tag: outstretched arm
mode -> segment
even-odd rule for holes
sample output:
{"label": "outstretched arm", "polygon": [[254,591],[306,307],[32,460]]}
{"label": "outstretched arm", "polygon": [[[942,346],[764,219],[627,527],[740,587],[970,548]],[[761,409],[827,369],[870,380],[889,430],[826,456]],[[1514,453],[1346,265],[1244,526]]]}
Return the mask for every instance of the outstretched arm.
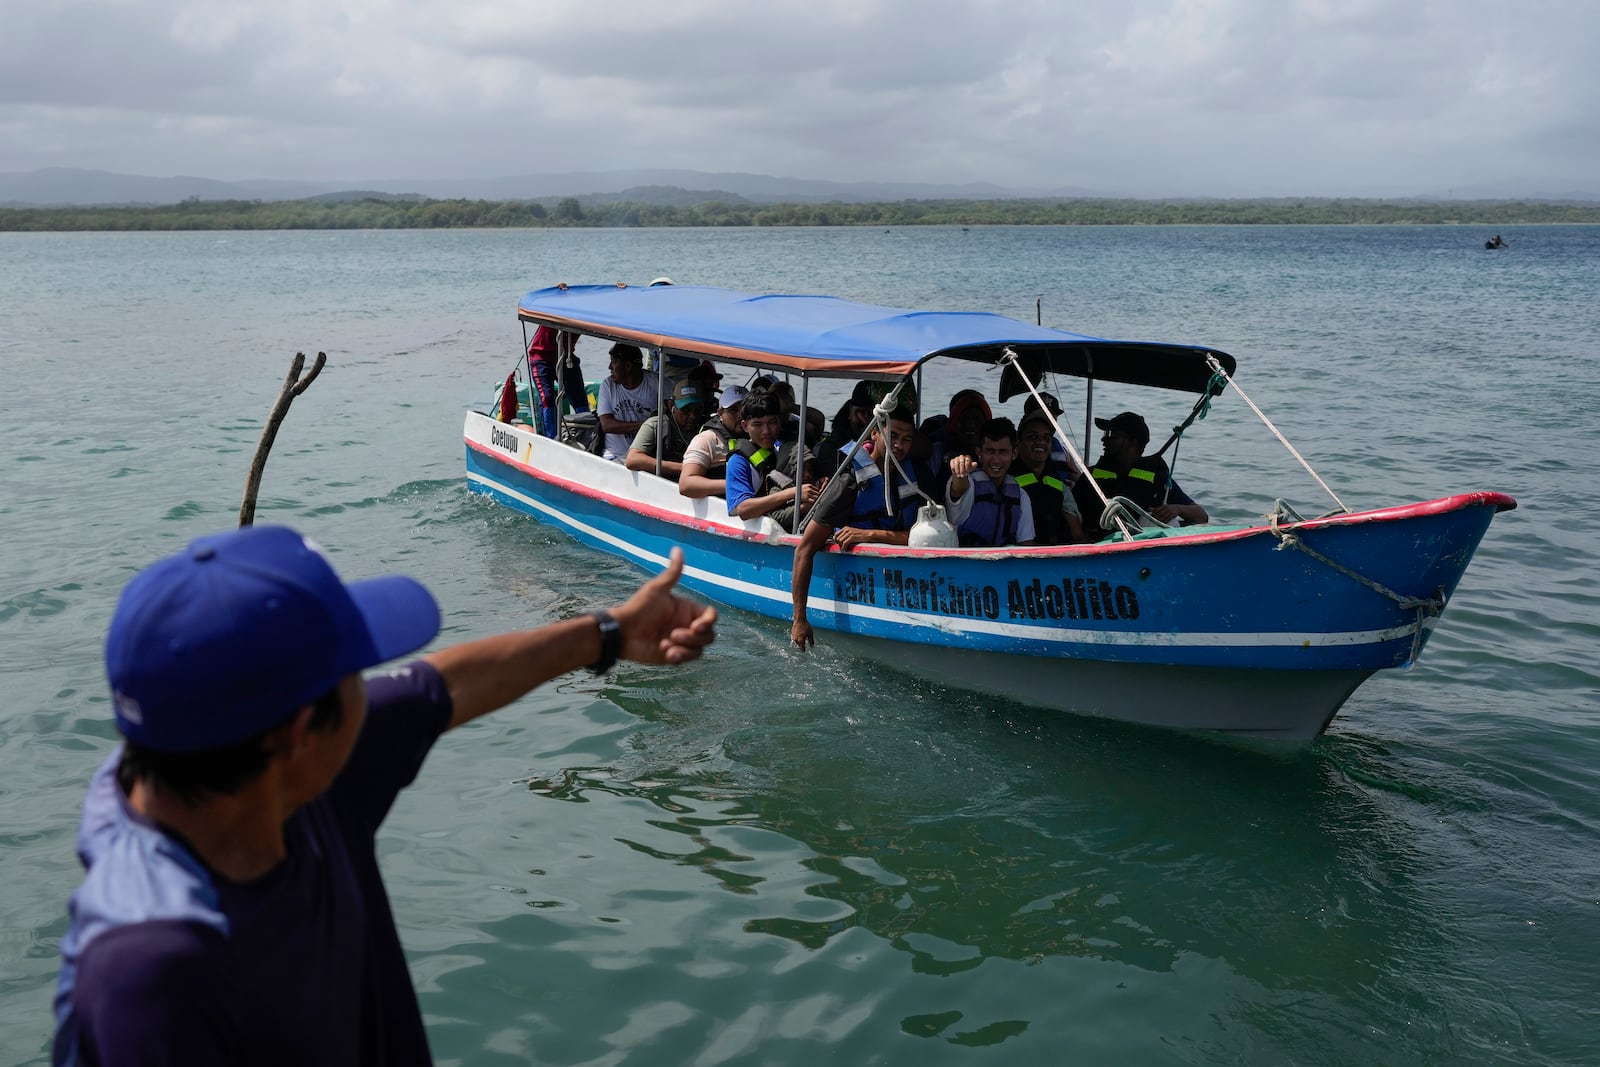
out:
{"label": "outstretched arm", "polygon": [[793,560],[791,589],[793,610],[790,638],[794,646],[802,650],[814,644],[813,632],[807,617],[809,586],[813,571],[815,555],[825,547],[834,532],[833,528],[813,518],[806,527],[796,546]]}
{"label": "outstretched arm", "polygon": [[[602,642],[596,621],[585,616],[532,629],[492,636],[454,646],[424,657],[443,675],[455,708],[449,725],[452,729],[510,703],[547,681],[599,660]],[[674,547],[667,569],[644,583],[629,599],[610,610],[619,625],[622,639],[621,658],[641,663],[680,664],[697,658],[715,638],[716,609],[701,606],[673,592],[683,568],[683,550]]]}

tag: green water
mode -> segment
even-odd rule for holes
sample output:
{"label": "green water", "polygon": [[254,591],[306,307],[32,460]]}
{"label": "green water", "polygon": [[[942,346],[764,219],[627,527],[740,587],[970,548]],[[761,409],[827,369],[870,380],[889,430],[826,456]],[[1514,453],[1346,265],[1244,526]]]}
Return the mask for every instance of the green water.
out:
{"label": "green water", "polygon": [[[136,569],[199,533],[233,524],[251,451],[295,349],[328,351],[331,365],[291,411],[270,461],[257,517],[311,531],[350,577],[403,569],[430,584],[446,612],[445,642],[562,617],[627,595],[639,573],[464,490],[461,412],[484,401],[519,349],[514,300],[535,285],[658,277],[744,288],[824,292],[904,306],[992,309],[1093,334],[1211,343],[1240,357],[1240,380],[1350,505],[1365,508],[1480,488],[1512,491],[1522,507],[1497,519],[1419,666],[1363,685],[1316,746],[1284,750],[1073,719],[947,690],[839,652],[790,653],[780,624],[729,614],[714,655],[687,671],[625,667],[608,680],[574,675],[443,741],[389,820],[379,849],[440,1062],[585,1064],[1000,1063],[1586,1063],[1600,1060],[1600,702],[1596,479],[1592,471],[1600,230],[1528,227],[1493,255],[1469,228],[1190,228],[0,235],[0,560],[0,870],[0,1063],[47,1059],[50,1007],[82,786],[114,742],[99,653],[115,594]],[[1308,513],[1332,506],[1236,400],[1225,398],[1185,442],[1178,475],[1221,521],[1244,520],[1283,496]],[[1139,407],[1157,424],[1182,417],[1183,400],[1101,388],[1096,410]]]}

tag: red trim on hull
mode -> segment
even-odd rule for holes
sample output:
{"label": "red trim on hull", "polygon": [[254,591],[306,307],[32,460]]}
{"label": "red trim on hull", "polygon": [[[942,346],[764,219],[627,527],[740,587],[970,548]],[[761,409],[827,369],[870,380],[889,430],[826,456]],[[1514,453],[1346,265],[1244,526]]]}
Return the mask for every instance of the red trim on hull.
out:
{"label": "red trim on hull", "polygon": [[[1152,547],[1202,544],[1271,535],[1271,527],[1262,525],[1175,535],[1149,540],[1108,544],[1020,547],[988,551],[968,549],[919,549],[878,545],[862,545],[851,550],[854,554],[900,558],[956,557],[965,559],[1085,556],[1141,550]],[[467,439],[466,444],[481,454],[576,495],[617,505],[625,510],[660,521],[740,539],[793,546],[798,538],[784,533],[776,539],[756,531],[736,529],[605,492],[551,474],[508,456],[505,452]],[[1498,512],[1516,509],[1517,501],[1507,494],[1491,491],[1476,491],[1422,502],[1281,524],[1279,529],[1322,529],[1334,526],[1396,521],[1491,505]],[[828,551],[841,551],[836,545],[829,545]]]}

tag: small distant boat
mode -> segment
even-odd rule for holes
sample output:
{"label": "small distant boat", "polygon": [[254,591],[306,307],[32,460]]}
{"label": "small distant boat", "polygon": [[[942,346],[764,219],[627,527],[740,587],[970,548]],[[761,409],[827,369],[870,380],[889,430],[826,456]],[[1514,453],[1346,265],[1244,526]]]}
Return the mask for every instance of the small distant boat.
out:
{"label": "small distant boat", "polygon": [[[1114,508],[1126,524],[1098,544],[995,549],[864,546],[818,555],[811,590],[811,622],[839,642],[927,678],[1060,710],[1160,726],[1299,740],[1318,737],[1354,690],[1375,671],[1408,665],[1420,655],[1494,515],[1517,505],[1504,493],[1481,491],[1373,510],[1302,518],[1282,503],[1263,521],[1169,529],[1143,513]],[[525,294],[517,307],[521,322],[642,346],[656,358],[686,356],[794,376],[802,409],[811,379],[832,378],[913,381],[929,360],[954,361],[979,369],[1005,363],[1019,394],[1049,373],[1087,379],[1086,409],[1098,380],[1192,393],[1197,408],[1232,384],[1233,357],[1210,347],[1111,340],[1064,332],[990,314],[902,310],[820,296],[754,295],[713,288],[603,286],[550,287]],[[653,571],[664,567],[673,545],[686,552],[685,586],[724,605],[787,621],[794,538],[767,519],[731,518],[721,498],[685,499],[672,481],[632,470],[484,412],[470,411],[463,424],[468,488]]]}

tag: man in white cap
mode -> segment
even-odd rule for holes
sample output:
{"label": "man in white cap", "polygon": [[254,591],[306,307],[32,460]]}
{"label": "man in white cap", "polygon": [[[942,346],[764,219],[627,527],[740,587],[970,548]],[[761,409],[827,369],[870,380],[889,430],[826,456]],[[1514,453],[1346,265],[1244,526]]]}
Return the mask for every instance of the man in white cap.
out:
{"label": "man in white cap", "polygon": [[116,725],[126,741],[92,777],[77,847],[88,873],[71,900],[55,1004],[55,1064],[429,1064],[423,1024],[378,867],[373,838],[400,789],[411,783],[438,735],[511,702],[546,681],[584,665],[605,672],[619,659],[674,664],[695,659],[714,638],[715,612],[673,594],[683,555],[675,549],[668,569],[609,611],[448,647],[367,680],[362,671],[419,649],[439,631],[439,609],[424,586],[400,575],[343,583],[313,543],[285,527],[257,527],[206,537],[138,574],[124,590],[109,629],[105,653]]}

